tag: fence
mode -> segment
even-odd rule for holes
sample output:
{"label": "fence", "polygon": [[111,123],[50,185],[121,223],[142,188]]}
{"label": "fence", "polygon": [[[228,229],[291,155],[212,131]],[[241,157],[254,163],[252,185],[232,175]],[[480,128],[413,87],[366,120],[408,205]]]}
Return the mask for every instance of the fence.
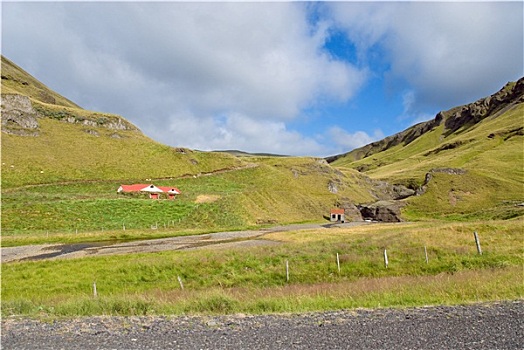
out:
{"label": "fence", "polygon": [[[417,250],[411,249],[417,260],[422,261],[429,265],[430,263],[427,246],[424,246]],[[292,274],[293,264],[290,265],[289,259],[286,259],[284,263],[283,270],[285,270],[285,282],[288,283],[292,282]],[[337,252],[333,259],[333,264],[336,264],[336,267],[338,274],[341,274],[341,261],[340,256],[342,255]],[[478,256],[482,254],[479,237],[477,232],[474,232],[474,236],[475,244],[477,251]],[[384,269],[389,269],[389,261],[388,256],[387,249],[383,250]],[[176,278],[179,286],[181,290],[184,290],[184,282],[180,275],[177,275]],[[95,281],[92,288],[93,296],[97,298],[98,294],[96,285],[96,281]]]}

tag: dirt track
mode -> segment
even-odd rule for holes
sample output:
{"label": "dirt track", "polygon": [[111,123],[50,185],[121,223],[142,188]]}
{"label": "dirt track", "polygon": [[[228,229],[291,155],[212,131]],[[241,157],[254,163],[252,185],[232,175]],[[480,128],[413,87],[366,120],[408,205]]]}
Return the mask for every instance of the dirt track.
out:
{"label": "dirt track", "polygon": [[[317,229],[322,228],[327,229],[333,225],[325,224],[302,224],[296,225],[280,226],[261,230],[241,231],[221,232],[199,235],[135,241],[130,242],[113,244],[100,242],[101,243],[57,244],[49,244],[2,248],[1,253],[2,263],[24,260],[62,259],[121,254],[156,252],[172,250],[180,250],[208,248],[226,248],[278,244],[277,242],[264,239],[264,235],[272,232],[289,231],[303,229]],[[365,222],[334,225],[347,227],[365,224]]]}
{"label": "dirt track", "polygon": [[43,322],[35,320],[10,318],[2,320],[2,349],[65,349],[74,350],[109,349],[125,350],[164,349],[367,349],[377,350],[382,349],[524,349],[524,302],[510,302],[449,307],[444,306],[415,308],[400,310],[390,309],[339,311],[286,315],[272,315],[250,316],[243,315],[203,317],[196,316],[156,317],[91,317]]}

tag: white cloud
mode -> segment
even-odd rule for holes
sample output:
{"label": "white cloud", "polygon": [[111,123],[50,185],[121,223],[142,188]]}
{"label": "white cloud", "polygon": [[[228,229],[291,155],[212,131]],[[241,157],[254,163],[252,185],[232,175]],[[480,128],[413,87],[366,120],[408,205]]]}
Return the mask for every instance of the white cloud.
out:
{"label": "white cloud", "polygon": [[374,131],[373,135],[369,135],[363,131],[359,131],[352,133],[350,133],[343,129],[337,126],[333,126],[328,130],[327,134],[335,143],[341,151],[337,152],[340,153],[347,152],[351,150],[368,144],[378,140],[384,138],[384,135],[382,131],[378,129]]}
{"label": "white cloud", "polygon": [[286,124],[280,121],[257,120],[241,114],[234,114],[230,115],[212,116],[204,118],[196,118],[190,115],[181,115],[171,118],[172,122],[162,131],[164,139],[171,139],[173,144],[181,144],[192,149],[207,150],[222,150],[233,149],[256,153],[260,152],[287,155],[320,155],[328,153],[326,147],[322,145],[312,138],[306,137],[297,132],[287,129]]}
{"label": "white cloud", "polygon": [[[335,61],[321,49],[328,31],[324,22],[313,28],[307,19],[307,5],[297,3],[96,3],[4,3],[4,52],[24,67],[32,67],[32,73],[46,82],[53,81],[51,87],[86,108],[117,113],[129,119],[152,137],[166,144],[188,146],[195,144],[202,148],[239,148],[244,145],[254,146],[246,140],[254,137],[249,131],[240,129],[233,120],[253,123],[283,137],[285,141],[280,144],[269,135],[258,141],[261,150],[303,154],[306,150],[320,147],[312,142],[309,146],[297,145],[306,138],[285,129],[285,123],[298,117],[302,110],[326,101],[346,101],[354,95],[366,79],[366,73],[347,62]],[[185,131],[173,137],[164,130],[165,125],[185,125]],[[217,129],[217,120],[225,114],[227,122]]]}
{"label": "white cloud", "polygon": [[523,2],[482,2],[478,3],[466,2],[440,2],[434,3],[419,2],[399,3],[330,3],[331,11],[338,24],[345,29],[349,37],[359,48],[359,57],[368,59],[377,49],[390,65],[388,75],[393,89],[397,89],[403,81],[416,91],[416,99],[411,104],[411,112],[418,112],[426,108],[447,108],[473,100],[494,92],[510,80],[515,80],[523,76]]}
{"label": "white cloud", "polygon": [[417,111],[417,109],[413,107],[416,103],[417,99],[415,91],[411,90],[406,90],[402,95],[402,100],[403,110],[402,114],[397,117],[397,120],[405,124],[406,128],[413,125],[423,122],[427,121],[434,118],[438,112],[430,113]]}

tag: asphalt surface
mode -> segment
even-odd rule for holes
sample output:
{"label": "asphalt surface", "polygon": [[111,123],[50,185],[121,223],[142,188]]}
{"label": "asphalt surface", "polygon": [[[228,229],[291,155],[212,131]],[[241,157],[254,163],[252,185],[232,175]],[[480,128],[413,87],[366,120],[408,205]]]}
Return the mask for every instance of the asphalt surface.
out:
{"label": "asphalt surface", "polygon": [[194,316],[158,317],[93,317],[54,321],[42,321],[12,318],[2,319],[1,349],[66,349],[75,350],[106,349],[283,349],[498,349],[524,349],[524,300],[519,301],[448,307],[443,306],[405,309],[352,310],[302,314],[251,316],[242,315],[198,317]]}

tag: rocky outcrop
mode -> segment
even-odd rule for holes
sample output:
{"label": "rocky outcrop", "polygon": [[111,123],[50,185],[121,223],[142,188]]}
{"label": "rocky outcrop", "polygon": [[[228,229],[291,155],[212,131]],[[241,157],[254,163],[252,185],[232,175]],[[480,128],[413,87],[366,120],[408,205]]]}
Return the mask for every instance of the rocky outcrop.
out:
{"label": "rocky outcrop", "polygon": [[[363,219],[361,213],[359,209],[356,205],[352,203],[350,199],[346,198],[341,198],[335,203],[335,207],[339,208],[344,209],[345,220],[349,222],[359,222],[363,221]],[[327,220],[329,220],[329,217],[326,217]]]}
{"label": "rocky outcrop", "polygon": [[424,156],[428,156],[438,154],[443,151],[454,149],[474,141],[475,140],[471,139],[469,140],[460,140],[448,143],[446,143],[439,147],[425,153]]}
{"label": "rocky outcrop", "polygon": [[97,128],[100,127],[117,131],[138,131],[138,128],[121,117],[114,115],[110,115],[94,112],[80,113],[72,109],[65,108],[57,110],[53,109],[47,109],[37,104],[33,107],[39,117],[45,117],[73,124],[79,124],[84,126]]}
{"label": "rocky outcrop", "polygon": [[[417,194],[415,190],[399,184],[392,185],[385,181],[373,180],[367,177],[363,177],[367,187],[371,187],[370,194],[376,199],[376,203],[355,205],[347,198],[341,198],[335,203],[335,207],[344,209],[346,220],[350,222],[367,220],[385,222],[398,222],[402,221],[401,214],[401,208],[406,204],[401,200]],[[329,186],[336,188],[334,183],[330,182]],[[333,189],[329,190],[333,193]]]}
{"label": "rocky outcrop", "polygon": [[1,97],[2,132],[9,134],[13,134],[23,136],[37,136],[39,125],[37,119],[37,113],[33,108],[30,99],[26,96],[15,94],[2,94]]}
{"label": "rocky outcrop", "polygon": [[416,195],[421,195],[425,193],[427,189],[428,183],[432,180],[434,172],[435,173],[443,173],[453,175],[462,175],[466,173],[466,170],[459,168],[433,168],[435,169],[431,169],[428,173],[426,173],[424,182],[416,191]]}
{"label": "rocky outcrop", "polygon": [[9,134],[24,136],[38,136],[39,132],[39,125],[38,118],[49,118],[69,123],[82,125],[88,127],[85,131],[93,135],[98,134],[94,128],[102,127],[110,130],[119,131],[139,131],[135,126],[119,116],[96,113],[87,114],[78,112],[71,108],[53,109],[46,108],[38,103],[33,103],[29,97],[19,94],[1,94],[2,132]]}
{"label": "rocky outcrop", "polygon": [[391,184],[385,181],[381,180],[375,180],[368,177],[363,177],[366,184],[366,187],[370,187],[369,193],[378,201],[383,200],[398,200],[406,198],[415,195],[415,190],[407,187],[401,184]]}
{"label": "rocky outcrop", "polygon": [[516,104],[524,102],[524,78],[520,78],[516,83],[509,83],[496,93],[488,97],[479,100],[475,102],[447,112],[449,115],[446,119],[445,124],[446,134],[448,135],[462,128],[466,128],[474,125],[489,116],[495,117]]}
{"label": "rocky outcrop", "polygon": [[360,212],[363,219],[367,220],[383,222],[402,222],[401,213],[401,209],[407,204],[399,201],[379,201],[373,204],[365,205],[359,205],[358,208]]}
{"label": "rocky outcrop", "polygon": [[338,179],[328,181],[328,191],[334,194],[337,194],[338,192],[338,188],[343,185],[343,183],[340,179],[336,178]]}

